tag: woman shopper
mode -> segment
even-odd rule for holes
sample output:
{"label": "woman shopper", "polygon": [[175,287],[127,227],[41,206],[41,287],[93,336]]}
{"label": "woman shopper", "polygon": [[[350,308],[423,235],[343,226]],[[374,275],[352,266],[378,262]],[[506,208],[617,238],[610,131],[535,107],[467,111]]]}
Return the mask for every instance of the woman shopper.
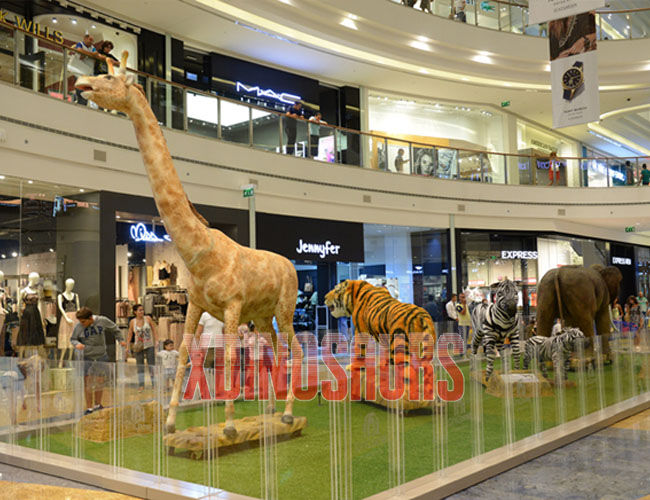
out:
{"label": "woman shopper", "polygon": [[[139,392],[143,391],[145,386],[144,373],[144,362],[146,358],[149,371],[151,383],[153,387],[153,380],[155,360],[155,347],[157,344],[157,334],[155,324],[150,316],[145,316],[142,304],[136,304],[133,308],[135,316],[129,323],[127,350],[130,349],[134,354],[136,361],[138,372],[138,376]],[[131,345],[135,336],[135,344]]]}

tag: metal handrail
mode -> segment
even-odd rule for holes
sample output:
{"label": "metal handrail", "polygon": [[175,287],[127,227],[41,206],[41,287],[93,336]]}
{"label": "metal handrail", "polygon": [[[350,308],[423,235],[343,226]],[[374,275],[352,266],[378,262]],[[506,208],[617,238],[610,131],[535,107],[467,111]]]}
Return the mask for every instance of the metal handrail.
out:
{"label": "metal handrail", "polygon": [[[478,12],[482,9],[481,0],[475,0],[473,8],[466,6],[465,13],[474,11],[474,22],[472,23],[466,20],[467,24],[499,31],[505,31],[529,36],[544,37],[548,37],[548,29],[540,27],[543,23],[536,25],[531,25],[524,22],[524,13],[528,18],[528,13],[529,5],[517,3],[505,0],[486,0],[488,4],[496,3],[497,23],[496,27],[492,26],[488,23],[479,24],[479,19]],[[597,18],[596,25],[601,28],[598,32],[599,40],[611,40],[602,29],[603,20],[602,16],[614,14],[631,14],[643,12],[650,12],[650,7],[641,7],[639,8],[609,10],[611,9],[600,9],[595,11]],[[516,8],[522,9],[521,23],[516,24],[511,21],[504,26],[501,21],[501,7],[507,10],[509,15],[513,12],[511,9]],[[454,0],[450,0],[449,10],[438,14],[433,11],[428,14],[450,19],[455,12],[454,4]],[[650,33],[644,32],[643,36],[632,36],[632,30],[628,28],[627,33],[616,30],[621,37],[620,39],[638,39],[650,37]],[[537,34],[526,33],[526,29],[534,26],[538,26],[539,30]],[[388,0],[390,3],[395,4],[397,0]],[[521,32],[512,30],[514,28],[520,29]],[[433,0],[431,4],[435,7]],[[420,12],[427,13],[421,9]],[[403,3],[401,6],[407,7]],[[615,41],[620,38],[614,38]],[[420,10],[414,7],[415,10]]]}
{"label": "metal handrail", "polygon": [[[399,138],[332,125],[318,124],[320,128],[332,130],[335,144],[340,142],[336,134],[353,134],[362,137],[375,139],[384,146],[384,152],[392,142],[412,152],[414,147],[431,150],[435,152],[444,151],[456,151],[458,156],[456,162],[462,157],[475,156],[479,157],[482,171],[481,179],[489,177],[485,172],[484,162],[486,158],[502,157],[504,162],[503,171],[506,184],[509,175],[507,162],[514,159],[518,163],[522,159],[529,161],[531,171],[535,168],[533,162],[548,160],[548,155],[540,154],[533,154],[523,155],[519,153],[497,152],[483,150],[440,146],[425,142],[404,140]],[[249,131],[252,126],[252,110],[258,110],[277,117],[280,125],[288,118],[285,113],[237,100],[215,95],[183,84],[168,81],[162,78],[134,69],[127,70],[146,80],[145,88],[149,89],[148,94],[151,95],[151,84],[155,82],[167,85],[171,88],[176,88],[183,92],[183,126],[181,130],[187,131],[188,118],[186,105],[188,92],[249,108]],[[635,163],[636,177],[638,178],[639,163],[649,161],[650,158],[642,156],[616,157],[577,157],[567,156],[557,158],[561,161],[596,162],[613,162],[622,163],[628,160]],[[19,31],[30,37],[44,41],[48,44],[60,47],[62,51],[64,64],[69,58],[67,53],[75,53],[99,59],[96,55],[72,48],[35,34],[8,23],[0,23],[1,25],[13,31]],[[67,65],[64,65],[63,72],[63,95],[67,97]],[[14,50],[14,67],[19,69],[20,63],[18,51]],[[315,123],[303,118],[290,118],[307,125]],[[337,147],[334,161],[344,163]],[[460,168],[457,163],[454,177],[460,177]],[[218,115],[216,124],[221,130],[222,120]],[[254,147],[253,136],[249,135],[249,145]],[[283,136],[279,135],[278,146],[283,144]],[[413,166],[413,157],[411,153],[409,163]],[[607,176],[609,177],[609,166],[607,166]],[[282,133],[283,129],[279,128],[278,133]]]}

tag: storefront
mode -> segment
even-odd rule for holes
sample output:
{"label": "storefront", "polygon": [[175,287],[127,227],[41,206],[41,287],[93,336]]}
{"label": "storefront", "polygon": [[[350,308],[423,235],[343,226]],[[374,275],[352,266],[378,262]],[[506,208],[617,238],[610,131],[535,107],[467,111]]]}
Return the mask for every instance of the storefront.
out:
{"label": "storefront", "polygon": [[[578,143],[547,130],[532,126],[525,121],[517,120],[517,151],[519,155],[519,184],[528,184],[546,185],[550,183],[549,173],[549,155],[554,152],[561,158],[578,156],[579,147]],[[559,167],[559,185],[580,186],[580,166],[578,160],[561,160]],[[553,182],[558,182],[556,177]]]}
{"label": "storefront", "polygon": [[[368,128],[371,133],[403,140],[385,142],[377,137],[370,142],[370,164],[374,168],[396,172],[395,161],[400,149],[405,149],[404,159],[409,160],[401,170],[406,173],[447,178],[478,179],[482,176],[495,182],[505,182],[504,162],[490,156],[464,152],[458,155],[455,148],[484,151],[505,151],[505,115],[488,106],[483,106],[423,99],[371,92],[368,97]],[[409,158],[408,141],[418,143],[412,153],[414,158]]]}
{"label": "storefront", "polygon": [[[519,307],[524,315],[534,314],[537,303],[537,285],[543,276],[551,269],[569,265],[578,265],[588,267],[594,264],[609,265],[609,244],[604,241],[560,235],[553,235],[525,232],[498,232],[461,230],[459,234],[459,249],[458,258],[461,263],[461,273],[459,277],[462,291],[468,288],[474,289],[490,301],[491,285],[507,278],[516,282],[520,289]],[[624,282],[634,285],[634,277],[624,275]]]}
{"label": "storefront", "polygon": [[388,289],[392,296],[400,300],[421,305],[430,302],[444,305],[449,283],[447,231],[416,227],[396,226],[354,223],[263,214],[258,214],[258,247],[279,253],[291,259],[297,269],[299,280],[299,295],[295,326],[303,329],[336,328],[324,305],[324,295],[341,281],[348,279],[360,279]]}
{"label": "storefront", "polygon": [[623,244],[616,242],[610,242],[610,254],[609,265],[616,267],[619,269],[623,277],[620,290],[619,299],[622,305],[628,297],[632,295],[636,296],[638,290],[643,290],[637,280],[637,264],[635,252],[635,246]]}

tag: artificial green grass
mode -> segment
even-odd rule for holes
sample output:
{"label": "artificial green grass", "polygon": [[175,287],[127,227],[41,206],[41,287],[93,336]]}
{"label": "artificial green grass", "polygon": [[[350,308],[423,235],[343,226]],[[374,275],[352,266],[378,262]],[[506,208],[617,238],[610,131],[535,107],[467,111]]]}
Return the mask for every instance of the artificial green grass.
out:
{"label": "artificial green grass", "polygon": [[[77,440],[78,450],[74,452],[75,438],[72,431],[55,433],[39,438],[37,433],[20,440],[18,444],[35,447],[43,446],[49,451],[122,466],[126,468],[212,486],[255,497],[266,496],[263,487],[269,488],[268,496],[284,498],[330,498],[335,487],[339,497],[362,498],[472,457],[476,450],[488,451],[508,443],[505,419],[505,400],[488,395],[480,388],[483,412],[482,439],[476,439],[471,413],[468,368],[466,364],[461,368],[465,376],[465,397],[458,402],[449,403],[443,413],[410,415],[402,418],[381,408],[364,403],[332,403],[322,400],[295,403],[294,414],[308,417],[308,425],[300,437],[278,443],[269,449],[255,445],[207,461],[166,455],[160,434],[129,437],[119,441],[101,444]],[[604,366],[604,392],[606,406],[633,396],[640,388],[636,376],[639,366],[630,367],[630,356],[619,356],[616,361],[620,378],[615,376],[614,365]],[[206,425],[224,421],[224,406],[211,401],[198,408],[178,411],[177,428]],[[535,433],[534,400],[513,398],[513,432],[514,442]],[[541,398],[541,430],[559,425],[558,392],[554,396]],[[585,388],[586,414],[600,409],[596,376],[587,372]],[[564,390],[566,421],[582,416],[578,389],[569,387]],[[259,414],[263,407],[257,402],[236,402],[236,418]],[[394,450],[402,447],[404,451],[403,458]],[[576,381],[576,373],[569,373],[569,380]],[[495,369],[501,368],[497,359]],[[399,435],[403,442],[395,441]]]}

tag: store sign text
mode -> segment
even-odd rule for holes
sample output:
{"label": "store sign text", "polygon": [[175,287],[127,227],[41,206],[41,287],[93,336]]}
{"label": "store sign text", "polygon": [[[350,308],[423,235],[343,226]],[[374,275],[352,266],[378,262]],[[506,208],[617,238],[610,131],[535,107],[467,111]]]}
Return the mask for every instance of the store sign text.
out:
{"label": "store sign text", "polygon": [[533,260],[538,258],[538,251],[509,251],[503,250],[501,253],[501,259],[528,259]]}
{"label": "store sign text", "polygon": [[148,231],[146,227],[143,223],[139,223],[131,226],[130,231],[131,238],[136,242],[147,242],[151,243],[164,242],[171,242],[171,238],[169,235],[165,234],[162,238],[153,232]]}
{"label": "store sign text", "polygon": [[630,265],[632,264],[632,260],[630,258],[616,257],[612,257],[612,262],[613,264],[624,265]]}
{"label": "store sign text", "polygon": [[316,254],[323,258],[324,258],[328,255],[338,255],[341,247],[340,245],[334,245],[328,240],[323,244],[305,243],[301,238],[295,251],[299,254]]}
{"label": "store sign text", "polygon": [[8,17],[9,13],[5,11],[0,10],[0,22],[7,24],[12,24],[21,29],[54,42],[62,44],[64,40],[63,34],[59,31],[50,31],[49,26],[42,26],[38,23],[31,21],[29,21],[24,18],[17,16],[14,17],[14,23],[11,22]]}
{"label": "store sign text", "polygon": [[256,93],[256,97],[262,97],[274,99],[287,104],[294,104],[296,102],[301,100],[301,96],[294,95],[286,92],[278,93],[271,89],[262,89],[258,86],[248,86],[238,81],[236,84],[236,92]]}

